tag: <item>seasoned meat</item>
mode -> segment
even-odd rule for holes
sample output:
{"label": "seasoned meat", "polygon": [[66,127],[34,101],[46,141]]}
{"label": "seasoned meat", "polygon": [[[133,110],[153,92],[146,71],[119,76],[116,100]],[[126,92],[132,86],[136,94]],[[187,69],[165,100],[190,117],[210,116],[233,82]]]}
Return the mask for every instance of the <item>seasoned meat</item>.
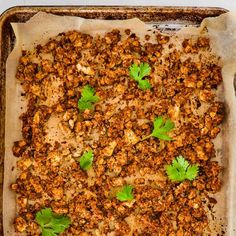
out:
{"label": "seasoned meat", "polygon": [[[218,135],[224,115],[224,105],[217,100],[215,91],[222,80],[219,58],[210,53],[210,40],[206,37],[181,39],[175,36],[167,36],[157,33],[154,38],[146,34],[144,42],[127,28],[124,33],[116,29],[103,35],[93,36],[75,31],[69,31],[49,40],[45,45],[38,45],[35,51],[24,51],[19,61],[16,77],[22,84],[28,103],[27,111],[21,115],[23,139],[14,143],[13,154],[19,158],[18,165],[19,174],[16,182],[10,186],[17,194],[18,213],[14,223],[16,231],[24,232],[28,235],[40,235],[40,229],[35,219],[35,215],[41,208],[50,207],[55,214],[66,215],[71,218],[71,226],[60,235],[114,235],[119,236],[136,235],[161,236],[166,235],[179,236],[202,235],[208,228],[209,220],[206,207],[209,194],[218,192],[221,187],[220,173],[222,169],[216,161],[212,160],[216,155],[213,139]],[[194,181],[173,182],[168,179],[164,168],[178,155],[182,155],[190,162],[199,165],[199,173]],[[141,140],[152,132],[154,118],[161,115],[172,120],[176,126],[172,132],[173,141],[165,141],[153,138]],[[129,68],[134,62],[138,65],[143,62],[148,63],[152,69],[148,78],[152,88],[144,91],[138,87],[137,82],[130,77]],[[91,85],[99,99],[91,110],[78,108],[78,101],[82,95],[82,88],[86,85]],[[115,192],[126,184],[132,185],[134,198],[130,201],[119,201],[115,196]],[[81,169],[79,160],[83,153],[92,149],[94,154],[92,168],[87,171]]]}

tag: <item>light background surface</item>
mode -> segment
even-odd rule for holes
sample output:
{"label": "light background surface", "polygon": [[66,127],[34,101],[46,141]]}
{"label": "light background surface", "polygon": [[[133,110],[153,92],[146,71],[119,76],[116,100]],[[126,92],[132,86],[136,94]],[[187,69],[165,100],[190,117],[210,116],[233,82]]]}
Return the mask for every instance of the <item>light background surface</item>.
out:
{"label": "light background surface", "polygon": [[221,7],[232,11],[236,11],[236,0],[88,0],[84,1],[76,0],[0,0],[0,14],[4,12],[7,9],[14,6],[33,5],[115,5],[146,6],[199,6]]}

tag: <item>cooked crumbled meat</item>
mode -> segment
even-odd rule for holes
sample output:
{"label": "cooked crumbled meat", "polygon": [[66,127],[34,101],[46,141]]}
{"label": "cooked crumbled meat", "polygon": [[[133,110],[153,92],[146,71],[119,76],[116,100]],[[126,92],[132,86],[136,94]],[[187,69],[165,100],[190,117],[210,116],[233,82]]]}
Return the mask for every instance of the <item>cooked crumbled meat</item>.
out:
{"label": "cooked crumbled meat", "polygon": [[131,32],[131,30],[130,29],[126,29],[125,32],[128,36]]}
{"label": "cooked crumbled meat", "polygon": [[145,35],[145,40],[149,41],[150,39],[150,35],[146,34],[148,35]]}
{"label": "cooked crumbled meat", "polygon": [[12,149],[14,155],[17,157],[21,156],[26,149],[27,148],[27,144],[25,140],[22,140],[14,142],[14,145]]}
{"label": "cooked crumbled meat", "polygon": [[[13,154],[19,158],[17,166],[19,171],[18,179],[10,186],[17,194],[18,215],[14,223],[17,232],[24,232],[28,235],[40,235],[40,229],[35,219],[35,214],[42,208],[49,207],[57,214],[67,215],[71,220],[71,225],[62,235],[125,235],[183,236],[202,235],[208,228],[209,221],[205,199],[209,199],[208,195],[219,191],[221,187],[220,173],[222,169],[217,161],[211,159],[217,157],[213,141],[220,131],[220,125],[224,116],[224,105],[217,100],[215,91],[222,80],[221,69],[219,59],[210,53],[210,40],[206,37],[181,39],[157,33],[153,40],[149,34],[145,36],[145,43],[127,28],[124,33],[116,29],[103,35],[93,36],[75,31],[66,32],[50,40],[44,45],[38,45],[35,51],[24,51],[20,59],[16,77],[22,84],[28,103],[26,112],[21,115],[23,139],[14,143]],[[164,168],[178,155],[182,155],[190,162],[199,165],[198,177],[192,181],[187,180],[181,183],[169,181]],[[143,141],[142,138],[150,134],[153,128],[152,123],[156,116],[162,116],[171,119],[176,125],[171,134],[173,141],[164,141],[153,137]],[[152,68],[148,79],[152,87],[150,90],[141,90],[129,75],[129,67],[134,63],[139,64],[147,62]],[[78,104],[84,85],[91,85],[99,99],[91,110],[79,111]],[[94,154],[92,168],[87,171],[81,170],[79,161],[84,152],[92,149]],[[133,185],[133,201],[119,201],[115,194],[126,184]],[[202,61],[200,56],[204,53],[206,58]],[[176,39],[179,46],[174,45]]]}
{"label": "cooked crumbled meat", "polygon": [[15,226],[17,232],[24,232],[26,230],[27,226],[27,224],[25,220],[21,217],[17,217],[14,222]]}
{"label": "cooked crumbled meat", "polygon": [[199,37],[197,41],[197,46],[200,47],[204,47],[209,48],[210,46],[210,42],[209,38],[203,37]]}

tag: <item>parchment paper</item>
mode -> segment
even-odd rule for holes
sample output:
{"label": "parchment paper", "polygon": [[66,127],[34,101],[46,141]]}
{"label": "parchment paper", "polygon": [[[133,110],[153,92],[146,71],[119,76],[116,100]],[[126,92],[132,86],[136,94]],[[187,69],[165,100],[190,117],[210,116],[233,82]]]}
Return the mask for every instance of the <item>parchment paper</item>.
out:
{"label": "parchment paper", "polygon": [[[77,17],[57,16],[40,12],[33,17],[26,23],[14,23],[12,24],[16,37],[16,43],[14,49],[8,58],[6,72],[6,103],[5,148],[4,171],[3,213],[4,236],[12,236],[17,235],[14,231],[12,223],[16,213],[16,194],[9,189],[9,185],[15,181],[16,175],[16,165],[17,158],[13,156],[12,151],[13,142],[17,140],[21,139],[21,123],[18,116],[24,111],[26,103],[21,98],[21,87],[19,83],[15,78],[18,61],[22,50],[32,50],[36,45],[45,43],[50,37],[54,37],[59,33],[71,30],[78,30],[84,33],[88,33],[92,35],[103,34],[116,28],[124,30],[128,28],[142,38],[150,27],[138,19],[110,21],[100,20],[89,20]],[[208,33],[211,39],[213,51],[222,58],[223,66],[222,72],[223,76],[223,96],[221,95],[226,105],[227,111],[227,118],[223,125],[223,131],[219,145],[223,146],[221,156],[223,158],[222,163],[225,168],[223,177],[224,185],[221,191],[218,195],[217,214],[225,214],[221,217],[226,219],[228,227],[227,235],[235,235],[236,223],[235,219],[236,215],[236,147],[236,102],[233,84],[234,75],[236,71],[236,14],[232,13],[228,13],[215,18],[208,18],[204,20],[199,28],[184,28],[176,34],[185,36],[206,34],[205,26],[207,27]]]}

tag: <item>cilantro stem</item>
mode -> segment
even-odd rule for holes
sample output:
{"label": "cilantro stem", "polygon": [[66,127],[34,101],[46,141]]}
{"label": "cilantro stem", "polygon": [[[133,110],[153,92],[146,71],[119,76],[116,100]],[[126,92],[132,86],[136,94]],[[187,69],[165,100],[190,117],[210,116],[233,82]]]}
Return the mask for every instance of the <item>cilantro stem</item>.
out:
{"label": "cilantro stem", "polygon": [[146,136],[139,141],[143,141],[151,137],[152,137],[151,133],[150,135]]}

